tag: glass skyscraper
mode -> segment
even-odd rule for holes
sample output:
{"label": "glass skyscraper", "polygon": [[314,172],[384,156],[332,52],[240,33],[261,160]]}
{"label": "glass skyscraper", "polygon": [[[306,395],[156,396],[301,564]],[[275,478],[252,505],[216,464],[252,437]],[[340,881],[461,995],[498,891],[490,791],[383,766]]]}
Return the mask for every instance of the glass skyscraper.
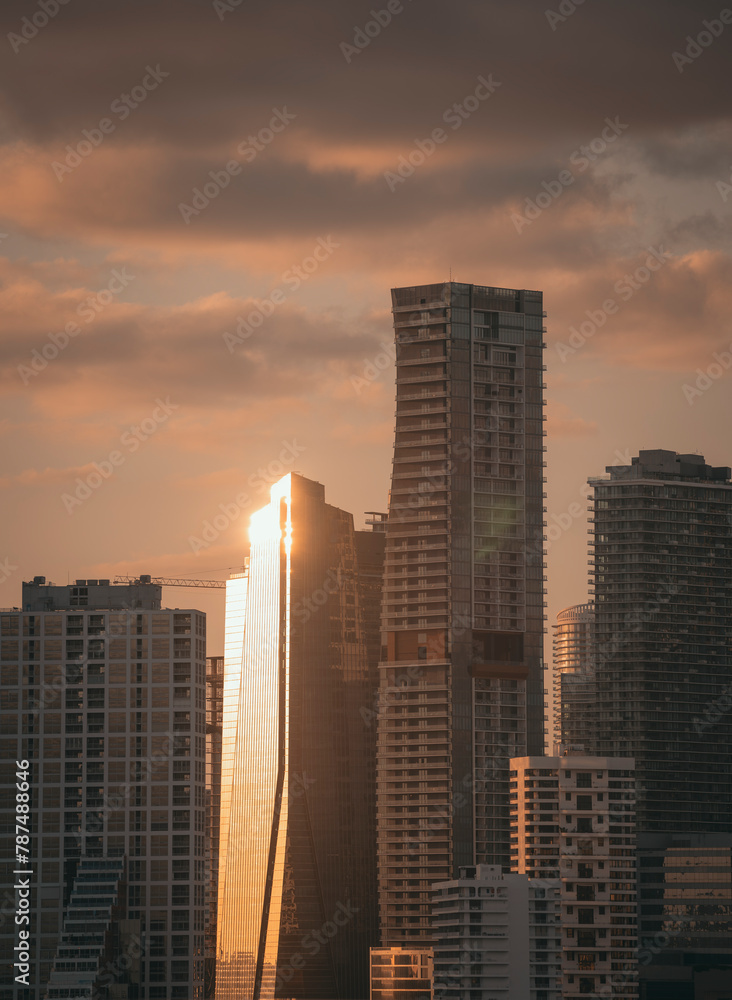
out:
{"label": "glass skyscraper", "polygon": [[251,517],[249,573],[228,583],[223,720],[217,984],[217,1000],[263,1000],[275,997],[320,998],[361,998],[368,994],[368,947],[374,943],[376,923],[375,897],[374,728],[371,723],[376,685],[376,652],[372,635],[378,631],[378,601],[384,540],[383,532],[354,532],[352,515],[324,503],[324,486],[292,473],[272,486],[270,503]]}
{"label": "glass skyscraper", "polygon": [[460,867],[483,863],[510,866],[509,759],[544,749],[543,630],[543,320],[541,292],[448,283],[393,289],[397,376],[395,449],[387,527],[378,718],[378,849],[381,946],[417,946],[430,943],[430,885],[458,876]]}
{"label": "glass skyscraper", "polygon": [[594,673],[593,648],[594,606],[590,603],[569,607],[558,613],[553,639],[554,695],[554,741],[563,744],[565,748],[578,748],[585,750],[594,743],[595,736],[594,721],[597,705]]}

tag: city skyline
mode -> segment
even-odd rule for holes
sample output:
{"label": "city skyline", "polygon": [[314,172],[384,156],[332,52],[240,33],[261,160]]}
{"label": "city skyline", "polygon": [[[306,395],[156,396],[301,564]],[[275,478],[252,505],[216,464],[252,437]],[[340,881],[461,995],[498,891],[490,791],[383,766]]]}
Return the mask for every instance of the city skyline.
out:
{"label": "city skyline", "polygon": [[732,9],[693,0],[548,1],[332,0],[157,0],[6,0],[0,13],[0,169],[0,500],[5,531],[0,548],[0,1000],[649,1000],[731,1000],[732,948],[732,120],[728,96]]}
{"label": "city skyline", "polygon": [[[12,0],[3,9],[8,57],[0,76],[17,145],[7,143],[0,224],[7,331],[0,426],[8,456],[0,486],[9,524],[34,519],[34,533],[13,532],[1,554],[0,606],[14,605],[17,582],[42,569],[52,578],[153,574],[224,578],[245,537],[245,519],[266,499],[262,484],[292,470],[327,483],[334,503],[352,512],[385,508],[393,404],[389,288],[445,280],[545,289],[547,311],[548,519],[561,533],[548,550],[549,615],[585,599],[583,510],[586,475],[648,447],[703,452],[713,464],[725,464],[729,395],[728,113],[723,97],[729,28],[689,63],[674,60],[718,13],[691,4],[564,5],[574,13],[547,18],[546,6],[532,1],[490,8],[459,2],[446,32],[440,6],[408,3],[383,28],[357,3],[321,5],[314,21],[286,6],[130,4],[101,12],[84,0],[67,5],[14,50],[6,35],[20,33],[26,5]],[[214,178],[229,181],[186,225],[179,209]],[[113,451],[125,460],[78,505],[76,492]],[[343,49],[366,24],[378,33],[354,53]],[[545,208],[519,232],[513,216],[527,213],[527,200]],[[220,601],[201,595],[211,623],[224,621]],[[74,565],[57,543],[62,536],[74,542]],[[427,156],[430,138],[439,126],[447,137]],[[405,158],[404,183],[387,183]],[[245,70],[237,57],[241,42],[251,51]],[[617,52],[627,54],[628,70],[619,76]],[[163,501],[140,513],[151,491]],[[238,159],[240,175],[223,170]]]}

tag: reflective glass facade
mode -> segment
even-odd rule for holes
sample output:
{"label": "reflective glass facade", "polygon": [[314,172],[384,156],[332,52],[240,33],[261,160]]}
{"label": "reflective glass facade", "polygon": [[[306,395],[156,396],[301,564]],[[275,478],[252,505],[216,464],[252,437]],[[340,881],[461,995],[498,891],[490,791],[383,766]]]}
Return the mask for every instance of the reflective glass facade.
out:
{"label": "reflective glass facade", "polygon": [[217,1000],[284,997],[321,998],[364,997],[368,988],[368,951],[375,934],[374,734],[369,715],[374,700],[376,663],[366,654],[377,628],[373,592],[380,576],[384,536],[354,532],[351,515],[325,504],[323,486],[292,474],[273,486],[270,504],[251,518],[249,580],[229,582],[224,703],[217,985]]}
{"label": "reflective glass facade", "polygon": [[554,693],[554,740],[567,748],[585,750],[593,744],[595,736],[594,722],[596,707],[596,696],[593,655],[594,608],[592,604],[582,604],[566,608],[558,614],[553,639]]}

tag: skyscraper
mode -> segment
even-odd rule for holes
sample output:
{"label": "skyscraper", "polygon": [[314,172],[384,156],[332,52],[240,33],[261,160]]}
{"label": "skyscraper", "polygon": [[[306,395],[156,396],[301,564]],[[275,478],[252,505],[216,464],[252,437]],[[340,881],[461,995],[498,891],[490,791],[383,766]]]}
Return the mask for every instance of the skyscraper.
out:
{"label": "skyscraper", "polygon": [[525,752],[542,753],[544,744],[543,643],[543,528],[542,293],[451,283],[394,289],[392,295],[396,341],[397,384],[395,449],[387,528],[378,721],[378,833],[381,942],[386,947],[430,942],[430,885],[457,876],[460,867],[483,863],[509,865],[508,759]]}
{"label": "skyscraper", "polygon": [[593,648],[594,606],[590,603],[569,607],[558,613],[553,639],[554,697],[554,740],[566,747],[587,749],[594,743],[595,737],[594,721],[597,703],[594,673]]}
{"label": "skyscraper", "polygon": [[635,756],[639,786],[638,822],[641,833],[728,833],[732,828],[732,712],[722,712],[710,726],[704,722],[714,703],[728,695],[732,681],[732,486],[729,469],[706,466],[703,456],[643,450],[630,466],[608,467],[609,477],[589,480],[594,492],[594,534],[595,650],[598,709],[596,753]]}
{"label": "skyscraper", "polygon": [[608,467],[609,477],[590,479],[594,492],[595,669],[598,713],[595,752],[635,756],[638,777],[639,929],[647,960],[640,970],[642,1000],[694,1000],[696,984],[723,969],[722,976],[732,977],[732,717],[729,707],[732,687],[732,487],[729,468],[708,466],[702,456],[642,450],[629,466]]}
{"label": "skyscraper", "polygon": [[251,517],[249,574],[228,583],[224,688],[217,980],[217,1000],[263,1000],[277,996],[305,998],[362,998],[368,993],[368,953],[376,935],[375,883],[374,726],[369,725],[376,687],[376,651],[371,636],[378,631],[378,597],[372,588],[380,586],[384,539],[380,532],[354,532],[352,515],[325,503],[323,486],[293,473],[272,486],[270,503]]}
{"label": "skyscraper", "polygon": [[204,985],[204,938],[208,914],[205,904],[205,615],[195,610],[161,610],[161,589],[144,577],[129,586],[110,585],[108,580],[78,580],[71,586],[53,586],[40,577],[23,586],[22,609],[0,614],[2,705],[0,747],[2,754],[3,893],[13,885],[13,831],[16,759],[30,764],[31,947],[27,987],[13,978],[14,923],[5,919],[0,928],[2,996],[32,1000],[99,997],[107,987],[124,1000],[202,1000]]}

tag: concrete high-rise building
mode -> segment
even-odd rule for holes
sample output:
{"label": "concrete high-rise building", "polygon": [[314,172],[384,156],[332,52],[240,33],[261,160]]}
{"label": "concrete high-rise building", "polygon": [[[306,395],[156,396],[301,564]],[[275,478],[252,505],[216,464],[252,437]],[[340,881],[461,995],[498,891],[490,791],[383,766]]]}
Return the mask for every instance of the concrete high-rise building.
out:
{"label": "concrete high-rise building", "polygon": [[29,762],[31,895],[28,985],[16,980],[12,962],[17,928],[10,919],[0,925],[1,991],[2,1000],[80,1000],[108,994],[124,1000],[203,1000],[204,946],[208,913],[205,903],[206,869],[205,776],[205,615],[193,609],[161,610],[161,589],[144,577],[130,586],[111,586],[107,580],[78,580],[73,585],[55,587],[38,577],[23,586],[22,609],[0,613],[1,752],[3,900],[13,902],[15,761]]}
{"label": "concrete high-rise building", "polygon": [[640,969],[642,1000],[690,1000],[705,995],[699,983],[721,969],[732,980],[732,713],[729,709],[732,686],[732,486],[729,467],[709,467],[702,456],[642,450],[629,466],[608,467],[608,477],[590,479],[594,492],[595,671],[597,691],[596,753],[634,755],[638,774],[639,913],[641,942],[649,942],[648,964]]}
{"label": "concrete high-rise building", "polygon": [[208,842],[207,874],[208,880],[206,895],[209,912],[209,919],[206,934],[206,969],[205,1000],[213,1000],[215,993],[215,971],[217,928],[218,882],[220,827],[222,741],[224,677],[224,656],[212,656],[207,658],[206,693],[206,819]]}
{"label": "concrete high-rise building", "polygon": [[732,712],[724,712],[709,726],[705,719],[717,701],[728,695],[732,681],[732,496],[731,469],[706,466],[703,456],[643,450],[630,466],[607,467],[608,477],[589,480],[594,492],[594,539],[595,649],[598,713],[595,749],[598,754],[635,756],[639,786],[638,821],[640,833],[729,833],[732,828]]}
{"label": "concrete high-rise building", "polygon": [[378,612],[384,533],[354,531],[352,515],[325,503],[323,486],[293,473],[272,486],[270,503],[251,517],[249,574],[229,581],[227,599],[222,755],[217,971],[216,1000],[267,1000],[276,996],[341,1000],[366,997],[369,986],[368,952],[376,937],[375,881],[374,706],[377,666],[373,634],[378,632]]}
{"label": "concrete high-rise building", "polygon": [[525,752],[542,753],[544,743],[543,640],[543,328],[541,292],[448,283],[394,289],[392,295],[396,339],[397,392],[395,446],[386,539],[378,727],[378,835],[381,944],[385,946],[423,946],[431,941],[429,910],[431,884],[456,876],[460,867],[483,863],[509,865],[508,759]]}
{"label": "concrete high-rise building", "polygon": [[580,1000],[585,995],[638,999],[637,965],[638,953],[635,799],[635,772],[633,759],[596,757],[569,753],[563,756],[522,758],[511,761],[514,856],[515,872],[558,871],[561,879],[562,1000]]}
{"label": "concrete high-rise building", "polygon": [[553,639],[554,697],[554,741],[568,748],[572,747],[587,752],[594,745],[595,735],[594,721],[597,705],[594,672],[594,646],[593,642],[594,606],[590,602],[569,607],[558,613]]}
{"label": "concrete high-rise building", "polygon": [[486,997],[498,1000],[560,1000],[560,882],[558,878],[533,880],[522,874],[504,874],[499,866],[479,866],[461,869],[457,879],[435,884],[432,903],[435,950],[434,1000],[469,1000]]}
{"label": "concrete high-rise building", "polygon": [[397,946],[390,948],[371,948],[371,979],[370,1000],[432,1000],[434,963],[432,948],[413,948],[405,949]]}

